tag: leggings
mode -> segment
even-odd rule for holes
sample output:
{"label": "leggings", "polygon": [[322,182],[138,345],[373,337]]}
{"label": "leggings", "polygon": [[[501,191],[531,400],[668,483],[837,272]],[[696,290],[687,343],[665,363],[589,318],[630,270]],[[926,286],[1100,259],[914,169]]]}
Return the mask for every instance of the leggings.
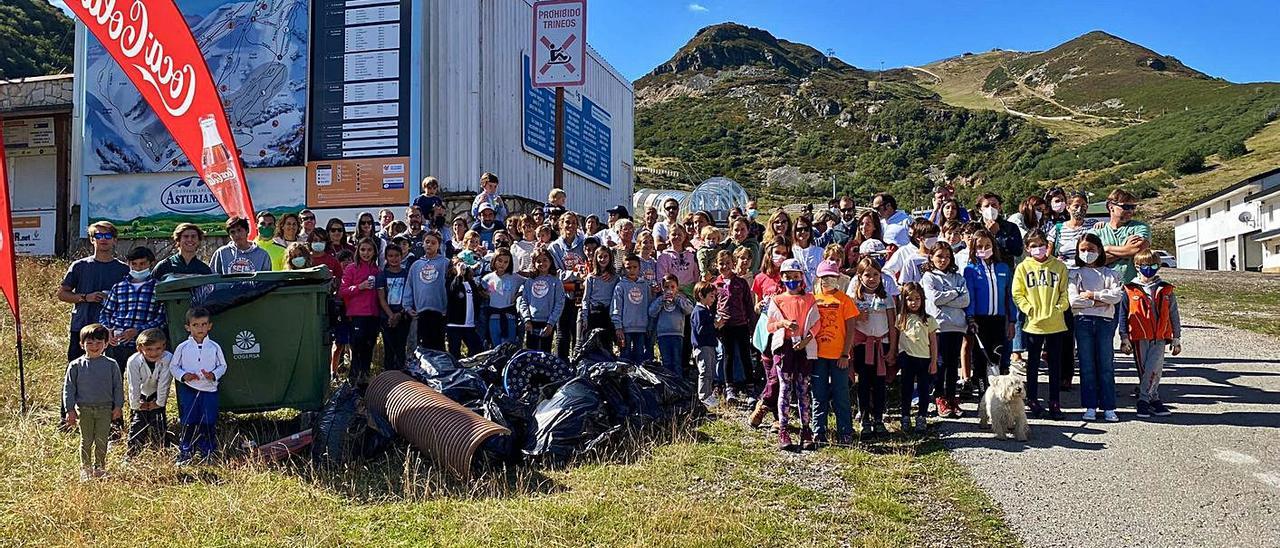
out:
{"label": "leggings", "polygon": [[[930,359],[913,357],[902,351],[898,358],[902,378],[900,386],[900,412],[903,417],[909,417],[911,409],[912,387],[916,388],[915,393],[920,394],[928,394],[932,377],[928,372]],[[929,404],[928,398],[920,397],[918,401],[918,416],[927,417]]]}
{"label": "leggings", "polygon": [[[558,356],[567,361],[577,341],[577,321],[579,313],[579,307],[573,298],[566,298],[564,306],[559,321],[559,327],[554,336]],[[546,350],[550,350],[549,346]]]}
{"label": "leggings", "polygon": [[[852,357],[857,377],[858,405],[864,423],[882,422],[885,410],[886,390],[885,377],[878,373],[878,364],[865,364],[866,344],[860,344],[854,347]],[[888,352],[888,345],[882,344],[882,355]]]}
{"label": "leggings", "polygon": [[759,398],[763,405],[773,413],[777,417],[779,394],[778,358],[776,354],[762,354],[761,361],[765,375],[765,380],[764,387],[761,392]]}
{"label": "leggings", "polygon": [[378,316],[355,316],[350,318],[352,327],[351,353],[352,357],[348,380],[355,384],[367,383],[370,371],[374,348],[378,338],[381,322]]}
{"label": "leggings", "polygon": [[956,388],[958,377],[960,353],[964,335],[962,332],[937,332],[938,354],[938,367],[934,381],[935,385],[933,391],[935,397],[942,397],[950,400],[956,396]]}
{"label": "leggings", "polygon": [[807,438],[812,422],[810,388],[810,373],[805,352],[793,350],[789,345],[785,345],[774,352],[781,357],[778,370],[779,391],[777,408],[780,425],[780,436],[783,441],[789,441],[787,426],[790,416],[791,401],[794,397],[799,411],[799,419]]}
{"label": "leggings", "polygon": [[441,351],[445,351],[445,319],[443,313],[429,310],[425,310],[418,313],[417,334],[418,345],[430,349]]}

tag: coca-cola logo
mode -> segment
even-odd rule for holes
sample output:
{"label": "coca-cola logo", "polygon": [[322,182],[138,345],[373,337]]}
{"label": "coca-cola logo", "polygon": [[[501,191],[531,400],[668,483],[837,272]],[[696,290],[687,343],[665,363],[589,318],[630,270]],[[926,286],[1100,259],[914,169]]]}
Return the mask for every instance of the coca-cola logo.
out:
{"label": "coca-cola logo", "polygon": [[161,193],[161,203],[164,208],[177,213],[189,214],[206,212],[218,208],[219,204],[216,198],[208,189],[202,180],[197,176],[191,176],[176,181],[167,186]]}
{"label": "coca-cola logo", "polygon": [[205,173],[205,181],[210,185],[218,185],[225,182],[236,180],[236,174],[232,168],[228,167],[229,168],[219,171],[210,171]]}
{"label": "coca-cola logo", "polygon": [[86,25],[98,25],[104,29],[109,40],[118,42],[122,56],[121,63],[126,59],[134,59],[141,55],[144,63],[130,62],[131,66],[156,92],[164,109],[172,116],[179,117],[185,115],[194,100],[196,85],[196,72],[189,63],[177,67],[171,55],[165,55],[165,47],[149,29],[149,16],[146,4],[141,0],[134,0],[129,7],[127,18],[123,11],[115,9],[115,0],[79,0],[90,17],[83,20]]}

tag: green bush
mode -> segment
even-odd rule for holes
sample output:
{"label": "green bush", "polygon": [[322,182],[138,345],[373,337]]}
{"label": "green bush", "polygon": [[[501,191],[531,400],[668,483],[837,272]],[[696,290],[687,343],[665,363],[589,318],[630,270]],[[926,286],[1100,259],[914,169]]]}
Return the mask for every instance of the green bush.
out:
{"label": "green bush", "polygon": [[1204,156],[1197,152],[1190,150],[1184,150],[1169,158],[1166,162],[1164,167],[1169,173],[1174,174],[1183,175],[1195,173],[1201,171],[1204,167]]}

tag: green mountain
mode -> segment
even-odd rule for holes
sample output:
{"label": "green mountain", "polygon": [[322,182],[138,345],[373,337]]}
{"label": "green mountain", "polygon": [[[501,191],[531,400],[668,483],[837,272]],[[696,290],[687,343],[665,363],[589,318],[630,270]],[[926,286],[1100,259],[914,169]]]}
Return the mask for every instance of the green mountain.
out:
{"label": "green mountain", "polygon": [[[1280,126],[1273,123],[1280,114],[1280,84],[1235,84],[1206,76],[1171,57],[1096,30],[1044,52],[995,51],[958,56],[926,65],[877,72],[862,70],[803,45],[777,39],[765,31],[728,23],[704,28],[670,59],[636,82],[637,166],[677,171],[690,181],[723,174],[769,194],[829,196],[832,176],[845,191],[865,196],[872,190],[890,189],[909,204],[925,203],[932,181],[955,181],[966,199],[988,189],[1018,197],[1049,184],[1100,192],[1122,185],[1146,197],[1184,202],[1212,192],[1258,170],[1280,164]],[[667,186],[679,183],[640,169],[640,185]]]}
{"label": "green mountain", "polygon": [[74,28],[72,20],[46,0],[5,0],[0,5],[0,80],[71,72],[74,41]]}

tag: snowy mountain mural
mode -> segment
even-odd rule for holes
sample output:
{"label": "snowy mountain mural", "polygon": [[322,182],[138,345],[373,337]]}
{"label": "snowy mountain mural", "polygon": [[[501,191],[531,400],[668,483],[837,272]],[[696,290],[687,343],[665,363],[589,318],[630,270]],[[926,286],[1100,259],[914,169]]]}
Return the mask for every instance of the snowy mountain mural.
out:
{"label": "snowy mountain mural", "polygon": [[[178,0],[178,6],[191,26],[222,98],[245,168],[299,166],[303,164],[309,17],[307,0],[262,0],[224,4],[209,0]],[[92,36],[87,37],[84,170],[87,175],[190,170],[190,164],[116,62]]]}

